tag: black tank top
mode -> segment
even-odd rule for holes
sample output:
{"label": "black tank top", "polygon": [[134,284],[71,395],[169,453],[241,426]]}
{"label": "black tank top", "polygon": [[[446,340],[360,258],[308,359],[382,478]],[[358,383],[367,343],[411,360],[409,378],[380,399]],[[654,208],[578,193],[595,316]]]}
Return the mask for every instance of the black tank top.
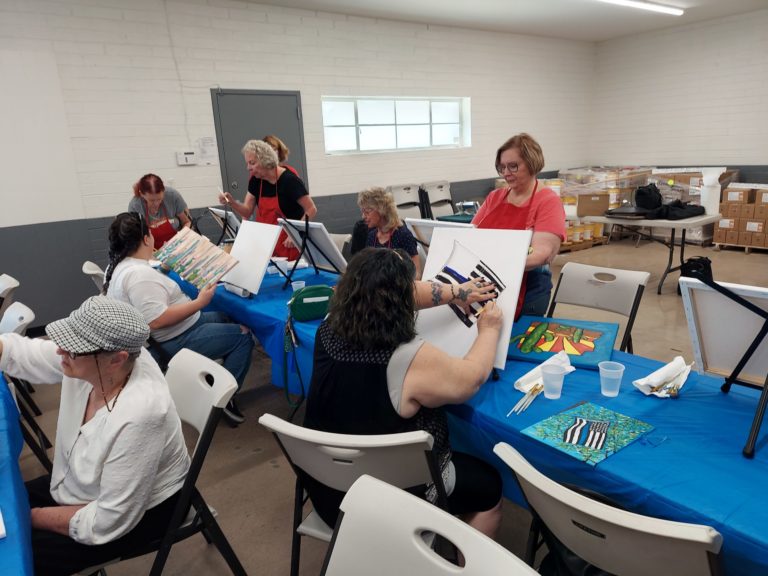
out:
{"label": "black tank top", "polygon": [[[441,469],[445,470],[450,460],[450,451],[446,414],[440,409],[421,408],[412,418],[403,418],[395,411],[390,398],[387,382],[387,367],[395,349],[369,351],[354,348],[333,332],[327,322],[323,322],[318,330],[315,342],[313,374],[307,402],[304,426],[313,429],[342,434],[387,434],[421,430],[429,432],[434,437],[434,446]],[[323,520],[330,525],[334,525],[343,493],[328,488],[304,475],[305,485],[315,507]]]}

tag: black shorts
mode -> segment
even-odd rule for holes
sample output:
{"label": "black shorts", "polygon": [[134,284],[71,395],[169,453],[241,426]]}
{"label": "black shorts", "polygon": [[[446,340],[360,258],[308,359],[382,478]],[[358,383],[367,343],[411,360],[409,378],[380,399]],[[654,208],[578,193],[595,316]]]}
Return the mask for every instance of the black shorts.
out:
{"label": "black shorts", "polygon": [[455,468],[456,478],[454,490],[448,498],[448,505],[450,513],[457,515],[490,510],[497,505],[502,496],[502,480],[500,474],[493,466],[478,458],[462,452],[452,452],[452,460]]}

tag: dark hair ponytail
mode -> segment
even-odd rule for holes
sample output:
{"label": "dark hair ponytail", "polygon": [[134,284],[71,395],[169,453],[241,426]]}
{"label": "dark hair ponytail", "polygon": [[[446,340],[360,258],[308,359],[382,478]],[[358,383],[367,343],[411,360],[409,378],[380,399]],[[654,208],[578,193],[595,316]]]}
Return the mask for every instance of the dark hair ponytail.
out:
{"label": "dark hair ponytail", "polygon": [[150,234],[146,221],[136,212],[126,212],[117,215],[110,226],[108,235],[109,243],[109,263],[106,271],[103,292],[106,295],[112,275],[116,267],[123,259],[137,251],[140,247],[145,237]]}

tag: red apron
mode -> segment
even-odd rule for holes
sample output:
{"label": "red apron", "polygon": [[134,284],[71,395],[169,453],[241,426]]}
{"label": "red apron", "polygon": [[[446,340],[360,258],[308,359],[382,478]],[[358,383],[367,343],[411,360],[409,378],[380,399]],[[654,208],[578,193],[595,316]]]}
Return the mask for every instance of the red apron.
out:
{"label": "red apron", "polygon": [[[534,194],[536,193],[538,185],[538,180],[536,180],[535,187],[526,207],[519,207],[505,201],[491,211],[482,221],[477,227],[484,229],[497,229],[524,230],[528,229],[527,220]],[[527,270],[523,276],[514,317],[515,322],[519,317],[522,309],[525,296],[527,283]]]}
{"label": "red apron", "polygon": [[177,233],[168,216],[164,204],[161,203],[162,212],[164,213],[165,219],[156,224],[152,224],[150,218],[148,211],[148,204],[144,201],[146,220],[149,225],[154,241],[154,246],[155,250],[160,248]]}
{"label": "red apron", "polygon": [[[275,197],[262,197],[262,190],[263,180],[260,180],[259,194],[257,207],[256,222],[278,225],[278,218],[285,218],[280,210],[277,189],[277,169],[276,169],[275,192]],[[288,261],[295,261],[299,256],[299,252],[297,248],[283,246],[288,234],[282,229],[272,256],[286,257]]]}

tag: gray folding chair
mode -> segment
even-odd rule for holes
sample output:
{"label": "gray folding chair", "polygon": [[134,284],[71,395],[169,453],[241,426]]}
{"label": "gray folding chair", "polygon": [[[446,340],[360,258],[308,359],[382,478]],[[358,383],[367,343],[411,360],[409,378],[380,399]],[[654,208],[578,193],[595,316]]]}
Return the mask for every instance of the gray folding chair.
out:
{"label": "gray folding chair", "polygon": [[[321,574],[323,576],[390,576],[394,574],[428,576],[460,575],[465,576],[526,576],[538,573],[500,545],[459,519],[415,496],[368,475],[362,475],[349,490],[340,507],[341,513]],[[464,558],[464,566],[459,567],[435,553],[425,541],[430,534],[439,534],[457,548]]]}
{"label": "gray folding chair", "polygon": [[102,293],[105,280],[105,271],[95,263],[90,261],[84,261],[82,268],[83,273],[90,277],[96,286],[99,292]]}
{"label": "gray folding chair", "polygon": [[[619,509],[581,494],[552,480],[538,471],[518,452],[508,444],[501,442],[494,447],[494,451],[513,471],[534,516],[534,522],[540,520],[562,544],[585,561],[607,572],[624,576],[646,576],[650,574],[668,574],[678,576],[720,575],[719,554],[723,538],[713,527],[658,519]],[[532,567],[535,548],[529,541],[527,560]]]}
{"label": "gray folding chair", "polygon": [[419,196],[418,194],[419,186],[415,184],[402,184],[404,185],[387,186],[386,191],[392,193],[400,218],[405,219],[406,217],[421,218],[422,216],[419,206]]}
{"label": "gray folding chair", "polygon": [[433,438],[428,432],[421,431],[384,435],[351,435],[323,432],[295,425],[273,415],[265,413],[258,422],[273,432],[277,441],[296,474],[292,538],[291,575],[297,576],[299,568],[301,535],[310,536],[327,542],[331,540],[333,531],[314,510],[302,519],[304,503],[307,499],[298,469],[330,488],[346,492],[361,475],[368,474],[399,487],[406,488],[434,482],[438,493],[438,503],[445,508],[447,500],[438,465],[432,451]]}
{"label": "gray folding chair", "polygon": [[572,262],[567,262],[562,269],[546,317],[552,317],[557,304],[568,304],[604,310],[623,315],[628,318],[619,349],[632,353],[633,349],[632,345],[631,332],[644,290],[650,277],[648,272],[634,271],[594,266]]}
{"label": "gray folding chair", "polygon": [[223,409],[237,390],[237,382],[230,372],[212,360],[188,349],[182,349],[171,359],[165,376],[180,419],[195,428],[199,435],[192,456],[191,464],[172,518],[165,535],[161,541],[157,541],[104,564],[85,570],[79,574],[103,573],[104,566],[157,551],[149,576],[158,576],[162,573],[173,544],[198,533],[203,533],[207,541],[214,543],[235,576],[244,576],[246,572],[227,540],[215,518],[216,512],[207,505],[197,488],[196,483]]}
{"label": "gray folding chair", "polygon": [[454,206],[451,195],[450,188],[450,183],[446,180],[431,182],[421,184],[421,188],[427,192],[432,215],[435,219],[440,216],[450,215],[454,214]]}
{"label": "gray folding chair", "polygon": [[0,274],[0,318],[13,301],[14,292],[19,286],[19,281],[7,274]]}

